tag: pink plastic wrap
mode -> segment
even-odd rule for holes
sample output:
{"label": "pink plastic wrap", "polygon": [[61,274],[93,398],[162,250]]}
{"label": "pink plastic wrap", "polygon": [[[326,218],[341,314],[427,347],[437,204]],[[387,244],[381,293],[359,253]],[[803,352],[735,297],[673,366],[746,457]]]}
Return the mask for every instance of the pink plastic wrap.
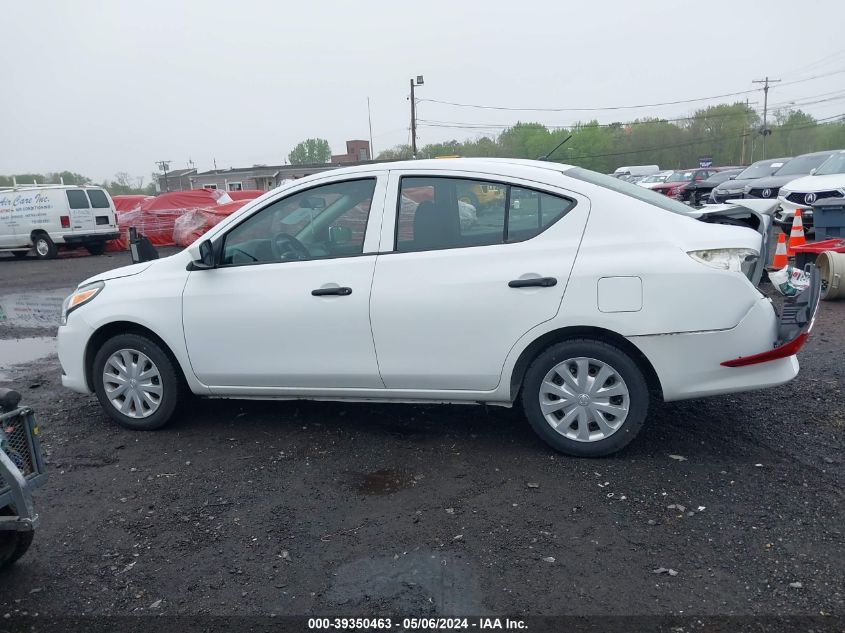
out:
{"label": "pink plastic wrap", "polygon": [[173,240],[176,245],[184,247],[192,243],[215,225],[250,202],[252,199],[242,199],[219,205],[212,208],[190,210],[175,220],[173,231]]}

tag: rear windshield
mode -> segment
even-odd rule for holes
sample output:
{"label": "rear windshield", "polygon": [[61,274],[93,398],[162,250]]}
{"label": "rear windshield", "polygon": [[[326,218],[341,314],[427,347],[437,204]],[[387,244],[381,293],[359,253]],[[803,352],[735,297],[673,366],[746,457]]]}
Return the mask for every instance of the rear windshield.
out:
{"label": "rear windshield", "polygon": [[671,212],[683,215],[690,215],[691,209],[686,205],[650,189],[626,182],[610,176],[581,168],[575,167],[564,171],[565,175],[595,185],[600,186],[658,207]]}
{"label": "rear windshield", "polygon": [[786,160],[781,160],[775,161],[767,160],[765,161],[760,161],[749,166],[737,176],[737,180],[754,179],[766,177],[771,175],[778,169],[784,166]]}
{"label": "rear windshield", "polygon": [[693,180],[694,175],[695,171],[685,170],[683,171],[674,171],[671,175],[664,181],[668,183],[683,182],[689,182]]}
{"label": "rear windshield", "polygon": [[108,208],[110,207],[108,199],[106,195],[102,190],[93,189],[87,191],[92,207],[97,209],[102,208]]}
{"label": "rear windshield", "polygon": [[811,155],[797,157],[789,161],[774,174],[778,176],[787,175],[807,175],[812,169],[817,168],[833,153],[829,154]]}
{"label": "rear windshield", "polygon": [[66,193],[68,200],[70,209],[85,209],[90,208],[88,198],[83,190],[78,189],[76,190],[67,190]]}

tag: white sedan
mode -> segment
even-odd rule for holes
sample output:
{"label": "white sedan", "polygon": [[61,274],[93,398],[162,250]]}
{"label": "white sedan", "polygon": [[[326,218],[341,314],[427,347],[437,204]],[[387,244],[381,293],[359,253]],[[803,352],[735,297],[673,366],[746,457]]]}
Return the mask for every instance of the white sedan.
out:
{"label": "white sedan", "polygon": [[[750,280],[759,277],[765,230],[713,223],[713,212],[699,222],[686,206],[641,187],[580,168],[546,162],[495,159],[456,159],[375,164],[340,169],[291,182],[250,203],[179,254],[103,273],[83,282],[65,302],[57,341],[65,387],[96,395],[107,414],[129,429],[157,429],[172,419],[188,391],[206,397],[519,404],[536,433],[553,448],[571,455],[600,457],[628,445],[646,421],[652,397],[670,401],[776,386],[793,379],[799,370],[796,355],[812,324],[818,298],[802,295],[784,320]],[[460,200],[480,184],[503,188],[505,195],[478,212],[474,222],[461,222]],[[766,213],[755,213],[748,223],[755,227]]]}

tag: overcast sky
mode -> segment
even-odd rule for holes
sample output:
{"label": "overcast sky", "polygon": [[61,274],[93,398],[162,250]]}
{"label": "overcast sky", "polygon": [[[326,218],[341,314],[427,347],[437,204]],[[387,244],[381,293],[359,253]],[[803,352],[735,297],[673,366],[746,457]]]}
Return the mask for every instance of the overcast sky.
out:
{"label": "overcast sky", "polygon": [[[370,96],[375,152],[409,141],[409,77],[421,74],[426,78],[417,98],[508,107],[585,108],[668,102],[750,90],[765,74],[788,82],[843,70],[822,78],[772,88],[769,103],[824,101],[803,107],[820,118],[845,112],[845,44],[828,25],[845,24],[845,3],[841,0],[679,3],[666,0],[563,2],[559,0],[397,1],[318,0],[294,2],[267,0],[139,1],[31,0],[3,3],[0,54],[4,77],[0,113],[0,174],[71,170],[100,181],[122,171],[149,179],[158,159],[172,159],[171,169],[185,167],[191,158],[200,170],[218,167],[281,164],[295,143],[311,135],[328,139],[335,153],[343,153],[345,139],[368,138],[367,100]],[[422,100],[418,117],[428,120],[493,125],[532,120],[560,126],[595,117],[602,122],[631,120],[639,116],[681,116],[716,101],[601,112],[517,112],[451,107]],[[476,129],[419,126],[419,144],[481,135]],[[762,107],[762,93],[745,96]]]}

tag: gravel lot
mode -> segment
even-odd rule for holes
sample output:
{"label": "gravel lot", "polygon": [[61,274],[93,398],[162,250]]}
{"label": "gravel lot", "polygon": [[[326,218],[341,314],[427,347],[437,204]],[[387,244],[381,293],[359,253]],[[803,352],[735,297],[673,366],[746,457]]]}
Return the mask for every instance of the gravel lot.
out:
{"label": "gravel lot", "polygon": [[[800,356],[803,371],[797,381],[782,389],[655,406],[641,436],[624,453],[603,460],[580,460],[556,455],[537,439],[517,411],[471,406],[417,406],[294,402],[198,401],[178,422],[159,432],[133,434],[111,423],[94,399],[63,390],[55,355],[9,369],[0,358],[0,385],[19,388],[41,422],[51,478],[35,495],[43,524],[28,555],[0,577],[0,615],[259,614],[417,615],[432,614],[697,614],[796,615],[843,614],[843,444],[845,369],[845,302],[823,302],[816,330]],[[94,272],[130,263],[126,254],[97,257],[69,256],[50,262],[0,257],[0,305],[19,292],[45,305]],[[56,327],[49,319],[16,325],[0,324],[0,344],[22,336],[54,336]]]}

